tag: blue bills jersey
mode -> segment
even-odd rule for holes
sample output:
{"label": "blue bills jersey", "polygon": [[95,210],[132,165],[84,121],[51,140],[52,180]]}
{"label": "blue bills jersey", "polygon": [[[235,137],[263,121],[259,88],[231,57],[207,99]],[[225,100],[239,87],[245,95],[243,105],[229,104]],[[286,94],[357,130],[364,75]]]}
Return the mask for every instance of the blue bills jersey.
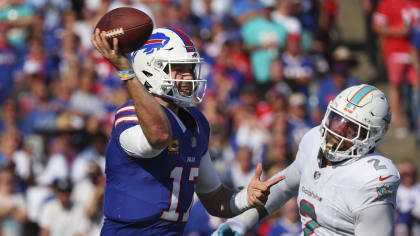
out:
{"label": "blue bills jersey", "polygon": [[150,222],[162,221],[172,223],[181,224],[187,221],[193,198],[195,180],[198,176],[201,157],[207,152],[209,137],[209,125],[207,120],[197,108],[180,108],[180,117],[189,118],[192,124],[183,131],[174,114],[165,108],[172,130],[172,139],[169,146],[157,156],[152,158],[137,158],[129,156],[120,145],[119,137],[124,130],[134,126],[139,125],[133,105],[131,101],[121,107],[116,114],[114,125],[106,152],[106,183],[104,201],[104,214],[107,220],[127,223]]}

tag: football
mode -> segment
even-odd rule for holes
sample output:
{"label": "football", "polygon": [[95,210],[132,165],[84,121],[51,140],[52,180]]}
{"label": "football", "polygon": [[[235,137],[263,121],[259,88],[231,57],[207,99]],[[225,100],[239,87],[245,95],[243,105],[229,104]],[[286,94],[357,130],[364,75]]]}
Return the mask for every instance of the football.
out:
{"label": "football", "polygon": [[153,28],[153,23],[151,19],[148,15],[141,11],[134,8],[126,7],[120,7],[122,8],[117,8],[108,12],[100,19],[95,28],[99,28],[101,32],[104,31],[106,32],[106,37],[111,47],[112,47],[113,38],[118,38],[118,46],[120,50],[124,53],[128,53],[134,51],[138,49],[146,43],[150,36],[152,32]]}

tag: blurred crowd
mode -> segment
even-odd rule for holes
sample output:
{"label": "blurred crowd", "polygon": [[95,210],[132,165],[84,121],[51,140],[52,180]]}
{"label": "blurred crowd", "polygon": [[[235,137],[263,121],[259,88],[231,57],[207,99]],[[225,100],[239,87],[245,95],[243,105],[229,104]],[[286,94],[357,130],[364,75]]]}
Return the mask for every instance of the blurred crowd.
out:
{"label": "blurred crowd", "polygon": [[[114,112],[130,97],[112,67],[91,45],[90,38],[96,24],[107,11],[124,6],[134,7],[147,13],[153,20],[155,27],[176,27],[189,34],[206,63],[201,69],[201,76],[208,80],[206,97],[200,108],[209,120],[212,132],[209,147],[213,162],[224,183],[237,190],[248,184],[253,175],[257,163],[262,161],[266,178],[281,170],[293,161],[299,141],[307,131],[321,122],[328,103],[344,88],[365,81],[353,76],[351,72],[358,62],[352,51],[334,38],[339,8],[336,0],[71,0],[1,0],[0,5],[0,236],[17,235],[98,235],[103,221],[102,206],[105,161],[104,154],[113,124]],[[420,16],[420,0],[359,0],[366,13],[367,44],[366,52],[370,57],[370,62],[379,72],[382,59],[390,85],[390,97],[398,138],[405,138],[410,131],[420,140],[419,129],[420,119],[418,50],[420,50],[420,25],[417,21]],[[416,169],[409,160],[399,163],[402,182],[398,195],[398,212],[396,216],[396,235],[409,235],[410,230],[420,236],[420,186],[416,181]],[[292,200],[277,213],[255,228],[251,235],[300,235],[301,229],[296,199]],[[185,235],[209,235],[223,220],[208,215],[198,200],[191,210],[190,220],[185,231]],[[410,123],[406,126],[401,118],[407,109]],[[382,40],[382,50],[377,42],[377,36]],[[384,56],[378,59],[377,52]]]}

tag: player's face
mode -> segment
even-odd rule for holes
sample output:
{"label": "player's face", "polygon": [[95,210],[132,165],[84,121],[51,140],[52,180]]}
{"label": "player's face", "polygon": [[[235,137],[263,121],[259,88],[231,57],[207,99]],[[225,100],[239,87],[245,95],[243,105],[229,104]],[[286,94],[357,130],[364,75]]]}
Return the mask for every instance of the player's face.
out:
{"label": "player's face", "polygon": [[[193,92],[193,83],[188,81],[194,80],[194,72],[195,64],[172,64],[171,67],[171,78],[177,81],[175,83],[179,93],[183,96],[191,96]],[[186,81],[179,81],[181,80],[188,80]]]}
{"label": "player's face", "polygon": [[[347,139],[352,140],[356,138],[362,140],[366,138],[367,130],[362,127],[356,123],[332,111],[329,115],[327,126],[330,130],[338,135]],[[342,145],[337,149],[340,151],[344,151],[351,147],[353,143],[347,140],[344,140]],[[329,140],[333,134],[328,131],[326,139]],[[360,136],[359,133],[359,126],[360,128]],[[338,136],[339,140],[342,140],[339,138]]]}

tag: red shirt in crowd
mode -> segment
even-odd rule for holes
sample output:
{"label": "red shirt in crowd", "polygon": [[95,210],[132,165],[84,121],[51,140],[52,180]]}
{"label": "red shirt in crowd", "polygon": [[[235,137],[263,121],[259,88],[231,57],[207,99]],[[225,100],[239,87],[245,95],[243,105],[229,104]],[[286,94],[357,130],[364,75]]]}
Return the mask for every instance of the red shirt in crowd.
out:
{"label": "red shirt in crowd", "polygon": [[[385,25],[392,28],[396,28],[407,26],[418,18],[419,8],[418,0],[381,0],[379,3],[374,16],[374,20],[376,24]],[[408,37],[394,36],[385,36],[382,47],[383,52],[385,57],[389,56],[393,53],[410,53],[410,43]]]}

